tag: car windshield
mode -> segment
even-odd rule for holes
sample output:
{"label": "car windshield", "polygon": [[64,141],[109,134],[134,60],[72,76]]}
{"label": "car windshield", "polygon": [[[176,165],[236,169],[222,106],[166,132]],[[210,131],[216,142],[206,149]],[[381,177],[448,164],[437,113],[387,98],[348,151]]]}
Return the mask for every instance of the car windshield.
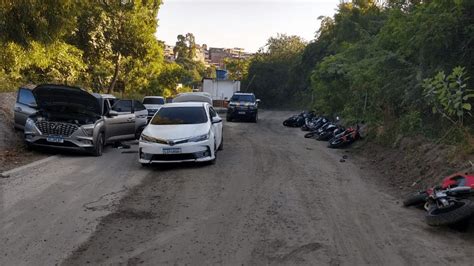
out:
{"label": "car windshield", "polygon": [[160,105],[164,104],[164,99],[162,98],[144,98],[143,103],[143,104],[156,105]]}
{"label": "car windshield", "polygon": [[231,99],[231,101],[244,102],[255,102],[255,96],[253,95],[233,95]]}
{"label": "car windshield", "polygon": [[167,125],[190,124],[199,124],[207,122],[207,118],[205,110],[203,107],[165,107],[160,109],[150,122],[153,125]]}

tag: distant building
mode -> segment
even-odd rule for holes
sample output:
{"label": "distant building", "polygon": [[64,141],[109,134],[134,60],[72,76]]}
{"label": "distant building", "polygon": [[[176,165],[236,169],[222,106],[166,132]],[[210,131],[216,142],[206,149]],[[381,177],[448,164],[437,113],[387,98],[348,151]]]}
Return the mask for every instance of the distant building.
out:
{"label": "distant building", "polygon": [[[233,58],[235,59],[240,58],[244,59],[248,58],[254,54],[244,52],[244,48],[218,48],[212,47],[208,48],[206,44],[196,45],[196,52],[193,60],[198,61],[204,63],[206,67],[214,66],[218,69],[226,69],[224,61],[227,58]],[[173,50],[174,46],[169,45],[165,45],[164,52],[165,59],[168,61],[175,61],[176,57]]]}
{"label": "distant building", "polygon": [[232,80],[221,80],[204,78],[203,80],[202,91],[205,92],[209,93],[213,99],[214,100],[221,100],[230,99],[234,93],[234,92],[239,91],[240,91],[240,81]]}
{"label": "distant building", "polygon": [[174,46],[169,45],[165,45],[164,50],[164,54],[165,60],[172,62],[175,61],[174,48]]}

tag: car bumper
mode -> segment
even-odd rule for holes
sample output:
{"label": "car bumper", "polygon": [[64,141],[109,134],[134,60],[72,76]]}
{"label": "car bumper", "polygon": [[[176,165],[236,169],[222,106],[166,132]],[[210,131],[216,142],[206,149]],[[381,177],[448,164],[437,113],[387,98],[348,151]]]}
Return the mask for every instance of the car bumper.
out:
{"label": "car bumper", "polygon": [[76,137],[64,137],[62,143],[50,142],[47,140],[48,136],[42,135],[36,135],[25,132],[25,141],[29,144],[34,146],[43,147],[49,147],[54,148],[71,150],[86,151],[94,148],[93,139],[92,137],[82,137],[84,136]]}
{"label": "car bumper", "polygon": [[257,114],[257,110],[255,109],[228,109],[227,112],[227,116],[236,117],[253,117]]}
{"label": "car bumper", "polygon": [[[202,162],[214,160],[215,156],[212,150],[211,142],[208,140],[200,142],[185,143],[172,146],[164,144],[147,142],[141,140],[139,143],[139,163],[167,163],[190,162]],[[163,152],[163,149],[169,148],[176,148],[180,149],[180,152],[171,154]]]}

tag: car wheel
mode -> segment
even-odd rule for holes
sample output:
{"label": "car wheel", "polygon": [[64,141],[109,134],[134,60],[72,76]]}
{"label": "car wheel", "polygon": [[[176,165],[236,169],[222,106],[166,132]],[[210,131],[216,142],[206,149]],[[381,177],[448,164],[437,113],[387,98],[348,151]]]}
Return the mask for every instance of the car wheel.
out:
{"label": "car wheel", "polygon": [[221,142],[218,148],[219,151],[223,150],[224,146],[223,148],[224,145],[223,136],[221,138]]}
{"label": "car wheel", "polygon": [[146,126],[143,126],[139,128],[135,133],[135,139],[138,140],[140,138],[141,134],[143,131],[145,127]]}
{"label": "car wheel", "polygon": [[31,151],[33,150],[33,146],[30,142],[26,141],[24,141],[24,144],[27,151]]}
{"label": "car wheel", "polygon": [[95,142],[94,148],[93,155],[98,157],[101,156],[102,156],[104,144],[104,137],[103,133],[99,133],[96,143]]}
{"label": "car wheel", "polygon": [[258,113],[254,116],[253,121],[255,123],[257,123],[258,119]]}

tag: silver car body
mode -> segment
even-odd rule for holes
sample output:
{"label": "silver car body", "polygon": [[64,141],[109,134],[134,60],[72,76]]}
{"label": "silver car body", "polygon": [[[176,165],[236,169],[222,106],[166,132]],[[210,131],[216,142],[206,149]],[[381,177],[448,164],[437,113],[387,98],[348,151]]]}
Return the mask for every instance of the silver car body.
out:
{"label": "silver car body", "polygon": [[78,150],[93,150],[99,142],[99,136],[103,136],[102,143],[108,143],[120,140],[132,139],[137,136],[137,132],[143,129],[146,125],[147,110],[138,101],[128,100],[118,100],[111,95],[90,94],[80,88],[56,85],[41,85],[32,90],[37,104],[37,110],[27,118],[24,127],[25,140],[29,145],[40,146],[50,146],[60,148]]}

